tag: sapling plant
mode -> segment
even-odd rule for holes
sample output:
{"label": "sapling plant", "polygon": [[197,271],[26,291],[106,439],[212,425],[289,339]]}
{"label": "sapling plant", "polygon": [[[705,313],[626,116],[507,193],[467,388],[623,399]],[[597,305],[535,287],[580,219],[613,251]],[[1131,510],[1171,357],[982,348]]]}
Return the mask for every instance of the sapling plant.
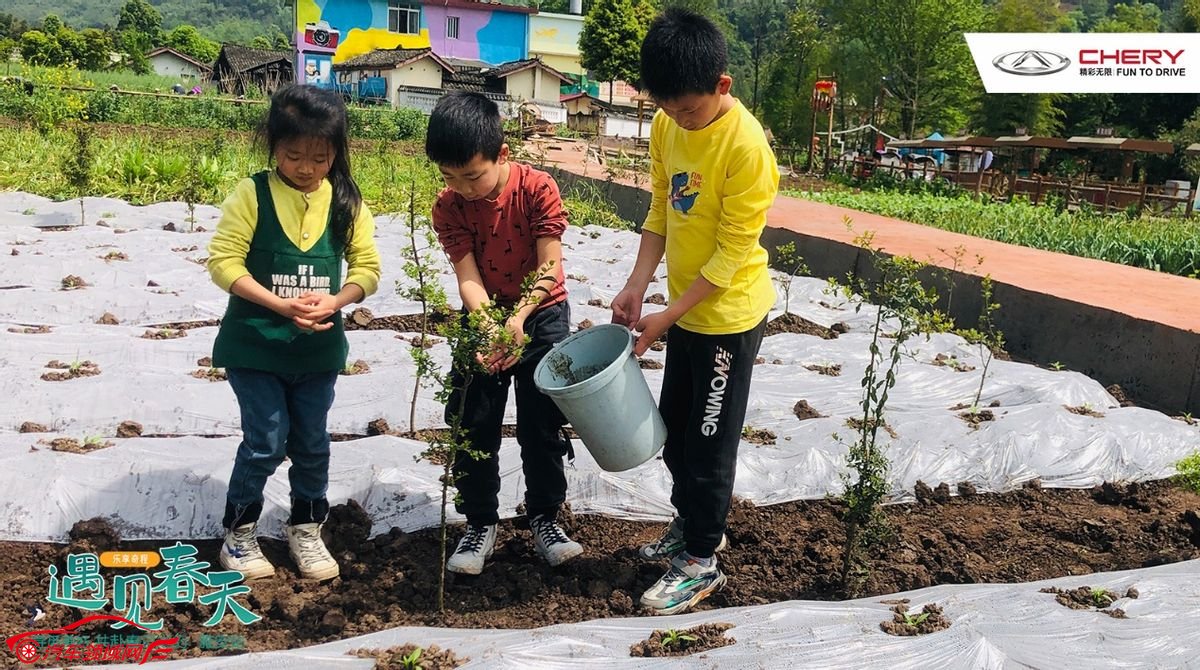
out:
{"label": "sapling plant", "polygon": [[93,131],[87,124],[81,123],[73,126],[73,140],[72,151],[66,158],[62,166],[63,175],[71,186],[79,199],[80,209],[80,226],[85,225],[86,221],[84,198],[87,194],[91,183],[91,171],[95,156],[92,144]]}
{"label": "sapling plant", "polygon": [[439,611],[444,611],[444,603],[447,551],[447,504],[450,500],[450,487],[458,488],[453,466],[460,455],[475,459],[486,458],[486,454],[473,448],[463,422],[469,390],[473,382],[482,375],[491,374],[484,364],[487,358],[497,352],[520,359],[525,341],[516,342],[512,333],[504,326],[510,317],[531,304],[536,304],[546,293],[539,282],[555,280],[553,262],[541,266],[522,282],[522,299],[509,308],[492,301],[458,318],[449,318],[438,331],[450,348],[452,370],[442,373],[435,368],[430,374],[438,383],[437,400],[447,406],[448,430],[434,432],[420,458],[443,465],[442,490],[440,528],[441,547],[440,572],[437,598]]}
{"label": "sapling plant", "polygon": [[1177,472],[1177,479],[1183,486],[1199,494],[1200,494],[1200,451],[1196,451],[1175,464]]}
{"label": "sapling plant", "polygon": [[409,654],[400,659],[402,670],[420,670],[424,667],[420,662],[423,650],[422,648],[418,647]]}
{"label": "sapling plant", "polygon": [[801,257],[797,252],[795,241],[790,241],[784,244],[775,247],[777,265],[782,268],[783,274],[774,277],[784,294],[785,302],[784,312],[788,314],[790,306],[790,289],[793,281],[797,274],[808,274],[809,270]]}
{"label": "sapling plant", "polygon": [[1000,304],[993,301],[993,282],[989,274],[981,278],[981,296],[982,300],[981,311],[977,328],[958,331],[960,335],[970,343],[977,346],[982,367],[979,385],[971,405],[971,413],[977,412],[980,402],[988,370],[996,352],[1002,350],[1004,343],[1003,335],[995,326],[994,314],[1000,308]]}
{"label": "sapling plant", "polygon": [[[924,265],[908,257],[884,255],[872,246],[872,235],[868,232],[857,237],[855,243],[872,256],[880,277],[872,284],[853,276],[845,289],[846,297],[853,300],[855,293],[863,297],[855,306],[859,312],[868,301],[878,306],[873,326],[868,360],[862,380],[861,420],[854,423],[857,433],[848,450],[846,458],[849,473],[843,474],[846,532],[842,564],[843,588],[852,596],[858,589],[852,578],[862,550],[869,539],[877,535],[882,526],[882,516],[879,507],[888,490],[887,474],[889,462],[877,438],[879,429],[886,426],[885,413],[890,391],[895,385],[906,342],[919,331],[920,317],[933,309],[936,295],[919,282],[918,275]],[[896,326],[886,353],[881,347],[885,326]]]}
{"label": "sapling plant", "polygon": [[682,646],[686,642],[694,642],[698,639],[695,636],[684,633],[675,629],[667,629],[662,635],[660,644],[665,649],[669,649]]}

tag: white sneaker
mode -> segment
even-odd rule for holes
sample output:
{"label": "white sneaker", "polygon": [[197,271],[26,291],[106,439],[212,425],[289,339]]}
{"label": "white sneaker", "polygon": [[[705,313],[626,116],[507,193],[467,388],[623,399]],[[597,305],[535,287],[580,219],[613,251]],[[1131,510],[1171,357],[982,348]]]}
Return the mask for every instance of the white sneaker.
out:
{"label": "white sneaker", "polygon": [[449,571],[462,574],[475,575],[481,574],[486,561],[493,553],[497,535],[497,524],[493,524],[485,526],[474,526],[468,525],[466,533],[460,541],[455,551],[447,561],[446,567]]}
{"label": "white sneaker", "polygon": [[324,581],[338,576],[340,571],[338,564],[330,554],[321,537],[321,523],[307,523],[287,526],[289,552],[303,578]]}
{"label": "white sneaker", "polygon": [[582,553],[583,549],[579,543],[571,540],[557,524],[554,518],[543,514],[530,520],[530,528],[533,534],[535,547],[539,554],[552,566],[557,566]]}
{"label": "white sneaker", "polygon": [[249,523],[227,531],[219,556],[219,564],[226,569],[241,572],[246,580],[268,577],[274,575],[275,571],[274,567],[264,556],[259,546],[256,535],[256,523]]}

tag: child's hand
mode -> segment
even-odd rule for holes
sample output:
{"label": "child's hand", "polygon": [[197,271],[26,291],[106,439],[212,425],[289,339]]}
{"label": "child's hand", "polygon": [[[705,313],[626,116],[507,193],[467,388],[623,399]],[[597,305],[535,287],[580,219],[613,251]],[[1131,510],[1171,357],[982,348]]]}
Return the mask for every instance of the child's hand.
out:
{"label": "child's hand", "polygon": [[519,351],[525,342],[524,321],[514,317],[507,320],[505,330],[512,339],[510,343],[503,345],[491,354],[483,363],[488,372],[494,374],[509,369],[519,361],[519,355],[513,355],[513,351]]}
{"label": "child's hand", "polygon": [[303,302],[308,312],[304,318],[311,321],[317,322],[321,322],[333,315],[339,308],[337,297],[328,293],[319,293],[309,292],[301,295],[296,299]]}
{"label": "child's hand", "polygon": [[320,322],[315,320],[307,319],[300,317],[293,317],[293,323],[303,330],[317,332],[325,331],[333,327],[334,323],[330,321]]}
{"label": "child's hand", "polygon": [[639,321],[634,329],[641,332],[634,345],[634,354],[639,357],[643,355],[653,342],[663,335],[677,321],[665,310],[647,316]]}
{"label": "child's hand", "polygon": [[640,321],[644,296],[644,292],[627,286],[618,293],[611,304],[612,312],[612,323],[619,324],[631,328]]}

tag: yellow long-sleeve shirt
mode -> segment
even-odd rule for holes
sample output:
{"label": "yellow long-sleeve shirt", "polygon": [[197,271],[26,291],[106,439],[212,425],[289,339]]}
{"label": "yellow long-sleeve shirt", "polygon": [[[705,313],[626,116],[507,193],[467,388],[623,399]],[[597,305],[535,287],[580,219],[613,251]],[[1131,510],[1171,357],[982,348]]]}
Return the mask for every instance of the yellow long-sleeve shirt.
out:
{"label": "yellow long-sleeve shirt", "polygon": [[[258,222],[258,203],[254,180],[247,178],[240,181],[222,205],[222,216],[208,248],[209,256],[207,266],[214,283],[227,292],[239,278],[250,274],[244,263]],[[290,187],[272,170],[267,181],[280,224],[287,238],[301,251],[308,251],[322,236],[327,224],[332,195],[332,185],[325,179],[317,190],[307,194]],[[378,286],[381,270],[380,257],[374,242],[374,221],[365,202],[361,207],[346,249],[347,272],[345,282],[357,284],[366,296],[373,294]]]}
{"label": "yellow long-sleeve shirt", "polygon": [[758,241],[777,193],[780,172],[759,121],[738,101],[735,106],[710,125],[694,132],[682,129],[661,111],[653,119],[650,142],[652,202],[643,230],[665,236],[669,298],[676,301],[700,275],[716,286],[717,290],[687,312],[677,323],[687,330],[704,334],[729,334],[743,332],[757,325],[776,301],[768,270],[768,254]]}

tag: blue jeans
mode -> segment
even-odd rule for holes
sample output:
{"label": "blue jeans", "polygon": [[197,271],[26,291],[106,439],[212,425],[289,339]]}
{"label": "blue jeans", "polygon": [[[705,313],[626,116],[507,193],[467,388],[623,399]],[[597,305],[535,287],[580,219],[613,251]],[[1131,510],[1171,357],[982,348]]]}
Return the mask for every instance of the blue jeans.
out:
{"label": "blue jeans", "polygon": [[223,526],[230,528],[257,521],[262,512],[264,484],[286,457],[292,461],[288,471],[292,502],[291,524],[323,522],[328,514],[327,492],[330,449],[330,437],[326,429],[327,416],[333,402],[338,371],[295,374],[281,374],[246,368],[227,368],[227,377],[239,403],[243,439],[238,449],[230,480]]}

